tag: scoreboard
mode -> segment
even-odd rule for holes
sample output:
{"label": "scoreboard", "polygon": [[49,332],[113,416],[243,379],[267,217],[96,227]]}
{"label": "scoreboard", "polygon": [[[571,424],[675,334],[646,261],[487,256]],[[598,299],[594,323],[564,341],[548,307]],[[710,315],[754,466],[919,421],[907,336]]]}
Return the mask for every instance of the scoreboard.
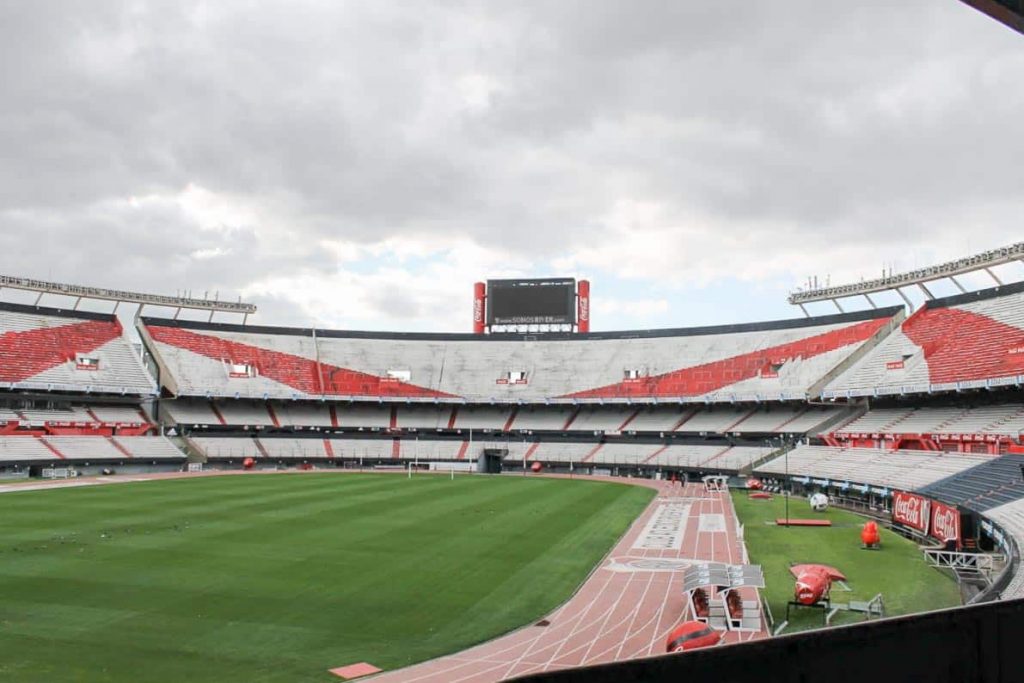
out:
{"label": "scoreboard", "polygon": [[576,280],[572,278],[558,278],[554,279],[487,280],[487,325],[502,325],[567,324],[571,325],[576,323]]}

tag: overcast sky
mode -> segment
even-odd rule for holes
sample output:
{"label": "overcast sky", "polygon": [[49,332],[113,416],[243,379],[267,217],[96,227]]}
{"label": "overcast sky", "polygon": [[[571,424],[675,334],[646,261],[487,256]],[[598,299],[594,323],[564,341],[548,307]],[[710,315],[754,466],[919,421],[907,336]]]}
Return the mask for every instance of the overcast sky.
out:
{"label": "overcast sky", "polygon": [[[955,0],[504,1],[136,2],[8,2],[0,9],[0,273],[170,294],[184,290],[250,300],[260,306],[258,322],[352,328],[469,331],[472,282],[489,277],[565,275],[592,279],[594,329],[681,326],[793,317],[784,295],[814,274],[834,282],[878,276],[886,264],[901,270],[1024,239],[1024,37]],[[1012,266],[1004,274],[1021,279],[1024,267]]]}

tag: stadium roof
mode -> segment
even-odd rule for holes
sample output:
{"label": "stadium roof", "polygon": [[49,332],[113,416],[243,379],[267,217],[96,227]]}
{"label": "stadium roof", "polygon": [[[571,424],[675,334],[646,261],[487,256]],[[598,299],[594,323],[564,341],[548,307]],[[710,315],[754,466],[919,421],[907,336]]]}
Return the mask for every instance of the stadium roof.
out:
{"label": "stadium roof", "polygon": [[895,290],[906,299],[900,288],[907,286],[916,286],[922,290],[928,300],[935,298],[925,285],[934,281],[948,279],[963,293],[968,292],[955,277],[971,272],[983,270],[1000,286],[1004,284],[990,269],[995,266],[1016,261],[1024,262],[1024,241],[1015,244],[948,262],[903,273],[891,274],[880,278],[850,284],[794,291],[788,297],[789,304],[802,306],[807,303],[829,301],[858,296],[864,296],[872,306],[876,307],[869,294]]}
{"label": "stadium roof", "polygon": [[1019,32],[1024,34],[1024,0],[960,0],[963,2],[994,18],[1002,23]]}
{"label": "stadium roof", "polygon": [[115,311],[120,302],[138,304],[142,307],[149,305],[172,308],[209,311],[211,315],[216,312],[233,313],[248,315],[256,312],[256,306],[248,303],[213,300],[207,298],[199,299],[195,298],[159,295],[44,281],[27,278],[0,275],[0,289],[6,288],[37,292],[37,306],[44,295],[56,295],[76,298],[73,310],[77,310],[78,306],[82,299],[111,301],[115,302]]}

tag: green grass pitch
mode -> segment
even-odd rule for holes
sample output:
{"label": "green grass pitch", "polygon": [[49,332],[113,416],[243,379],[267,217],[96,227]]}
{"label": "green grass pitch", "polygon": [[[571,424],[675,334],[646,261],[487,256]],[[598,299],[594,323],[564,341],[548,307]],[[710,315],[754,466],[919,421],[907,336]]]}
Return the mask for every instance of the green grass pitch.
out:
{"label": "green grass pitch", "polygon": [[362,661],[390,669],[457,650],[530,622],[566,600],[655,494],[651,489],[612,483],[522,477],[416,476],[357,474],[285,474],[197,478],[0,494],[0,676],[7,683],[30,681],[146,682],[187,681],[332,681],[326,669]]}
{"label": "green grass pitch", "polygon": [[[771,500],[749,500],[746,491],[733,491],[734,506],[741,521],[751,562],[762,565],[766,582],[765,595],[777,624],[785,618],[787,602],[792,599],[795,579],[789,571],[790,564],[819,563],[834,566],[848,577],[849,592],[832,587],[832,603],[846,603],[851,600],[866,601],[881,592],[888,617],[960,605],[958,586],[951,576],[928,566],[916,544],[880,526],[882,549],[877,551],[861,549],[860,534],[865,518],[842,510],[830,509],[823,513],[813,512],[806,500],[796,497],[790,500],[790,517],[795,518],[820,518],[832,520],[833,527],[775,527],[774,520],[785,516],[783,498],[777,495]],[[786,633],[822,626],[822,616],[819,610],[802,609],[792,611]],[[831,622],[836,625],[861,621],[864,615],[840,611]]]}

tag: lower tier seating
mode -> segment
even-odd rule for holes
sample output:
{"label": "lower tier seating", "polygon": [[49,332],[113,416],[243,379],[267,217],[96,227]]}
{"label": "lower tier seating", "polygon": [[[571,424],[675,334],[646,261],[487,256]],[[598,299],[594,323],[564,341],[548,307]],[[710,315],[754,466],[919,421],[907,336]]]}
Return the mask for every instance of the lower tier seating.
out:
{"label": "lower tier seating", "polygon": [[474,461],[488,448],[507,452],[504,458],[511,466],[522,462],[538,462],[580,466],[622,466],[629,467],[697,469],[725,472],[732,472],[748,467],[772,453],[769,447],[717,445],[681,445],[613,443],[579,443],[510,441],[483,441],[424,439],[376,439],[298,438],[274,436],[195,436],[190,439],[191,443],[209,458],[214,460],[254,458],[265,458],[287,460],[311,460],[334,459],[373,461]]}
{"label": "lower tier seating", "polygon": [[955,474],[992,460],[992,456],[918,451],[898,451],[875,449],[801,445],[789,452],[787,456],[781,456],[755,468],[757,474],[781,476],[786,474],[842,482],[871,485],[893,489],[916,490]]}
{"label": "lower tier seating", "polygon": [[102,436],[0,436],[0,462],[11,463],[27,463],[47,461],[58,462],[64,461],[83,462],[138,459],[143,461],[160,460],[184,460],[185,456],[167,437],[155,436],[106,437]]}

